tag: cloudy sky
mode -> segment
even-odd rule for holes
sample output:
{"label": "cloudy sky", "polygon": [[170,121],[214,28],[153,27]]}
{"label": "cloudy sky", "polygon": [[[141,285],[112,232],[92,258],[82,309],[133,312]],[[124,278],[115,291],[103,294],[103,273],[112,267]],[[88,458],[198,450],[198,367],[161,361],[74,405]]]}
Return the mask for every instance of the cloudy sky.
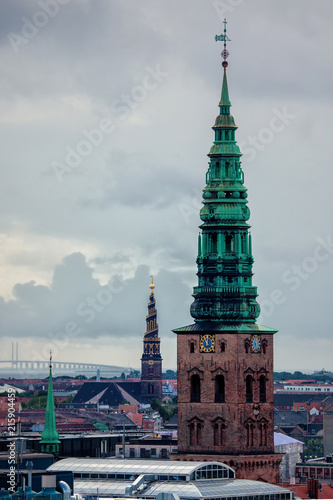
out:
{"label": "cloudy sky", "polygon": [[254,278],[263,312],[259,323],[279,329],[275,339],[275,370],[307,370],[332,369],[332,299],[333,238],[332,215],[332,29],[333,3],[329,0],[190,0],[5,0],[1,2],[0,54],[2,70],[0,100],[1,179],[0,244],[0,307],[1,359],[11,358],[11,340],[19,341],[20,359],[44,359],[52,346],[55,359],[114,364],[139,368],[151,273],[154,277],[164,368],[176,368],[176,339],[171,329],[192,323],[189,313],[192,288],[196,283],[195,265],[201,196],[213,134],[211,128],[216,118],[221,84],[221,46],[213,37],[223,31],[223,18],[227,16],[230,52],[228,74],[232,111],[239,129],[236,136],[243,153],[243,169],[249,194],[255,263]]}

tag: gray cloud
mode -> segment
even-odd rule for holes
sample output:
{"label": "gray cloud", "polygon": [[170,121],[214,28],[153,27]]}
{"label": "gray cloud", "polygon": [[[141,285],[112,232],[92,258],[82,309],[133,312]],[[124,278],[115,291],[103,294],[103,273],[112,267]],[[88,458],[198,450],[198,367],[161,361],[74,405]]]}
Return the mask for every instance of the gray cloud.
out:
{"label": "gray cloud", "polygon": [[[76,321],[83,332],[81,347],[75,338],[59,357],[76,356],[78,360],[108,355],[88,345],[89,340],[104,343],[121,331],[134,338],[138,346],[129,359],[136,360],[140,355],[150,269],[158,279],[157,294],[161,329],[168,337],[167,365],[175,367],[174,339],[170,333],[171,328],[190,322],[188,310],[196,272],[195,265],[201,191],[205,182],[207,159],[221,86],[220,49],[213,36],[223,30],[222,18],[227,16],[230,36],[228,78],[233,114],[238,125],[237,138],[242,147],[245,181],[249,194],[255,263],[254,283],[258,286],[259,298],[264,304],[274,289],[280,289],[286,299],[264,319],[267,325],[281,329],[276,338],[278,368],[291,369],[292,360],[282,356],[285,339],[296,348],[306,339],[312,356],[305,350],[294,368],[320,368],[328,349],[332,291],[327,279],[332,267],[331,257],[319,264],[294,292],[280,277],[313,254],[318,238],[330,237],[331,217],[331,166],[330,143],[332,107],[332,34],[330,23],[333,7],[328,1],[246,0],[222,13],[204,0],[176,2],[104,0],[70,0],[30,39],[19,45],[16,54],[8,37],[9,32],[21,34],[24,16],[31,21],[41,8],[39,0],[13,0],[1,4],[0,55],[3,74],[0,84],[0,134],[2,146],[0,233],[1,315],[2,332],[5,337],[21,338],[27,348],[53,332],[60,331],[68,321]],[[77,150],[79,142],[86,139],[83,131],[97,129],[103,119],[113,120],[114,130],[59,182],[51,165],[55,162],[65,162],[67,148]],[[99,293],[117,275],[127,286],[87,325],[87,315],[71,320],[79,303]],[[115,104],[142,84],[148,68],[157,69],[169,74],[122,116]],[[261,139],[277,109],[282,114],[284,109],[296,117],[264,144]],[[123,354],[127,342],[117,337],[117,352]],[[317,330],[318,346],[308,344]],[[251,138],[259,139],[259,148],[250,146]],[[108,356],[118,356],[110,348]]]}

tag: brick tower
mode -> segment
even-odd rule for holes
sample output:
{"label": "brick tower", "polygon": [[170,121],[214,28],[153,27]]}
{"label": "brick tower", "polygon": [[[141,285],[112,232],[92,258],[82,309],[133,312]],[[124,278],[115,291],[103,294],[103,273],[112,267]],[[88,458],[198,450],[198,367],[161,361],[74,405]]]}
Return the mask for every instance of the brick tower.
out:
{"label": "brick tower", "polygon": [[143,346],[143,354],[141,360],[141,403],[149,403],[154,397],[162,401],[162,358],[160,352],[160,339],[158,335],[157,312],[155,303],[153,277],[151,277],[150,292],[148,307],[148,314],[146,317],[146,331],[144,335]]}
{"label": "brick tower", "polygon": [[240,159],[241,153],[235,139],[236,125],[231,115],[226,70],[228,53],[226,49],[227,37],[225,20],[224,33],[215,39],[224,41],[223,60],[223,78],[221,98],[219,104],[220,112],[213,127],[215,139],[208,155],[210,160],[203,192],[203,206],[200,212],[202,223],[199,237],[197,263],[198,286],[194,287],[191,315],[194,319],[194,324],[173,330],[177,335],[178,384],[178,454],[171,458],[182,460],[219,460],[236,469],[236,477],[276,482],[281,456],[274,454],[273,414],[274,410],[273,387],[273,335],[276,330],[258,325],[256,321],[260,313],[260,307],[256,300],[258,290],[252,284],[252,270],[253,260],[248,220],[250,213],[247,203],[247,191]]}

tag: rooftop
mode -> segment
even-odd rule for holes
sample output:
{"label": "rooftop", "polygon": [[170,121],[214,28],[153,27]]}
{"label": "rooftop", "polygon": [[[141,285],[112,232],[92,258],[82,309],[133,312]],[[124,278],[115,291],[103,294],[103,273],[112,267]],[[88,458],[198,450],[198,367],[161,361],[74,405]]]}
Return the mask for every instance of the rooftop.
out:
{"label": "rooftop", "polygon": [[228,466],[219,462],[206,462],[166,461],[140,460],[95,459],[68,458],[60,460],[50,466],[48,470],[57,471],[66,471],[70,470],[74,472],[89,473],[91,472],[121,474],[137,475],[144,474],[167,475],[175,475],[173,476],[185,475],[188,479],[197,471],[206,472],[208,465],[211,466],[217,471],[226,471],[225,477],[234,477],[234,471]]}

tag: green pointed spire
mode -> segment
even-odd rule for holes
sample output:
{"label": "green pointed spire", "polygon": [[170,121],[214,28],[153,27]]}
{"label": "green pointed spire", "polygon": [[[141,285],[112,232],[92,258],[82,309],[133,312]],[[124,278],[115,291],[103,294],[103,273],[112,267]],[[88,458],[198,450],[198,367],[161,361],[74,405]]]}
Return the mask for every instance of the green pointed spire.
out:
{"label": "green pointed spire", "polygon": [[50,351],[50,366],[49,379],[47,399],[46,411],[45,416],[45,424],[43,432],[41,436],[40,445],[41,443],[41,451],[51,453],[59,453],[59,443],[60,445],[59,435],[56,428],[55,410],[54,403],[53,391],[52,376],[52,355]]}
{"label": "green pointed spire", "polygon": [[226,47],[227,38],[225,21],[224,34],[217,36],[216,39],[224,42],[222,54],[223,79],[221,97],[219,104],[220,112],[215,121],[213,128],[215,136],[213,144],[208,155],[210,159],[206,179],[206,185],[203,191],[203,206],[200,212],[202,237],[202,248],[197,258],[198,272],[198,286],[194,287],[193,293],[194,301],[191,306],[191,314],[196,323],[219,322],[223,329],[225,325],[254,324],[261,310],[257,301],[257,289],[252,284],[252,270],[253,260],[248,220],[250,216],[247,199],[247,190],[244,184],[244,176],[240,160],[241,154],[235,135],[237,128],[233,117],[230,113],[231,103],[229,97],[226,69],[228,65],[226,60],[229,54]]}
{"label": "green pointed spire", "polygon": [[222,86],[221,99],[219,105],[220,107],[223,106],[230,108],[231,104],[229,97],[228,86],[227,80],[226,67],[224,67],[223,81]]}

